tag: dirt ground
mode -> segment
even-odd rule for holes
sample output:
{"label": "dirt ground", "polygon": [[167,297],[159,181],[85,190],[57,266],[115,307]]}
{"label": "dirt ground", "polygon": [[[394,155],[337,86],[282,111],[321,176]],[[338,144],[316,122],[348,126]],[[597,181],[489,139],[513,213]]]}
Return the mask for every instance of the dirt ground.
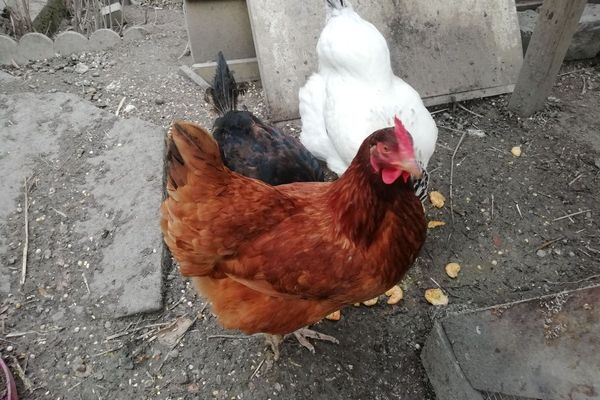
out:
{"label": "dirt ground", "polygon": [[[141,315],[115,320],[102,317],[100,307],[87,299],[85,283],[80,278],[81,247],[66,253],[69,259],[60,259],[44,252],[30,255],[38,267],[29,271],[26,285],[0,301],[0,352],[16,375],[21,399],[181,399],[204,398],[227,399],[365,399],[435,399],[420,360],[420,351],[434,319],[455,311],[523,299],[600,282],[600,202],[600,60],[565,65],[545,110],[524,120],[507,111],[507,95],[436,109],[435,114],[440,130],[438,146],[431,162],[431,189],[444,193],[447,203],[439,210],[428,205],[428,219],[445,221],[447,225],[430,230],[424,251],[402,284],[406,295],[400,305],[388,306],[382,298],[377,306],[344,308],[340,322],[323,321],[317,329],[337,337],[341,345],[317,343],[314,356],[291,340],[284,344],[280,360],[275,362],[260,337],[242,337],[219,328],[209,310],[173,267],[166,271],[165,308],[155,315]],[[178,65],[192,63],[190,56],[179,59],[187,41],[181,8],[158,9],[147,27],[152,32],[148,39],[105,52],[35,63],[21,68],[2,68],[21,79],[1,86],[0,93],[65,91],[77,94],[114,113],[124,96],[122,117],[137,116],[166,128],[174,118],[189,119],[211,127],[215,115],[209,110],[198,87],[177,74]],[[10,268],[12,288],[18,288],[22,246],[22,208],[18,208],[3,231],[12,243],[2,267]],[[48,224],[33,225],[29,249],[67,246],[59,229],[47,234]],[[53,206],[43,180],[30,189],[31,215]],[[424,290],[439,285],[450,295],[449,307],[433,307],[423,299]],[[241,102],[252,112],[269,119],[260,89],[253,88]],[[457,280],[449,278],[443,270],[447,262],[458,262],[463,267]],[[143,6],[127,8],[130,21],[143,21]],[[289,134],[298,134],[298,122],[282,124]],[[453,201],[450,197],[451,163],[454,152]],[[79,62],[91,68],[83,74],[73,71]],[[521,146],[521,157],[510,154],[513,146]],[[161,329],[169,334],[157,338]],[[81,199],[74,196],[72,207]]]}

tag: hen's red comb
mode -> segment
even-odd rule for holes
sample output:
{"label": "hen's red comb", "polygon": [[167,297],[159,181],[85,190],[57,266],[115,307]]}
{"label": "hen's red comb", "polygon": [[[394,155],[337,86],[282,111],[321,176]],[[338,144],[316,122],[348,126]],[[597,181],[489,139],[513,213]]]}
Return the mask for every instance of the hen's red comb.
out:
{"label": "hen's red comb", "polygon": [[414,151],[413,146],[413,141],[411,136],[404,126],[401,120],[396,116],[394,117],[395,127],[395,134],[398,141],[399,146],[401,150],[413,152]]}

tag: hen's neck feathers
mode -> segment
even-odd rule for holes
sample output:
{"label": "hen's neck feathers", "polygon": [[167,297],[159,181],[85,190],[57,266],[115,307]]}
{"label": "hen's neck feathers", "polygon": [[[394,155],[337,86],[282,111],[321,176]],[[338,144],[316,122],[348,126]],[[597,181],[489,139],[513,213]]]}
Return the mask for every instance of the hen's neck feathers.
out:
{"label": "hen's neck feathers", "polygon": [[357,155],[343,176],[333,183],[327,193],[329,204],[334,215],[334,219],[337,224],[338,232],[352,241],[357,245],[369,246],[375,238],[388,212],[401,212],[411,210],[412,206],[403,211],[403,204],[409,204],[413,202],[419,203],[413,191],[410,181],[405,183],[400,179],[390,185],[383,183],[379,174],[373,173],[369,160],[369,149],[363,145]]}

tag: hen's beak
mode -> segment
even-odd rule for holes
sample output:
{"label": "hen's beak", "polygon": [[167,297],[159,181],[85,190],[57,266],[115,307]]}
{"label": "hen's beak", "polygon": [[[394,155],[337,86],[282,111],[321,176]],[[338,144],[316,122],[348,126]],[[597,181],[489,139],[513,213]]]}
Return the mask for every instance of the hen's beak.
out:
{"label": "hen's beak", "polygon": [[418,163],[415,159],[411,159],[409,160],[405,160],[394,163],[402,170],[408,172],[411,176],[413,178],[419,179],[423,176],[423,172],[422,169]]}

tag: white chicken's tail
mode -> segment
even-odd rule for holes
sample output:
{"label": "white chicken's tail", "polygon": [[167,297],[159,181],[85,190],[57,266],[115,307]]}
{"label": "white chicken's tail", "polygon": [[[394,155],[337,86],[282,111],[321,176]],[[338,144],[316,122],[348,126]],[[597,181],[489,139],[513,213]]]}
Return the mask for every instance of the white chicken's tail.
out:
{"label": "white chicken's tail", "polygon": [[350,4],[347,1],[341,0],[327,0],[327,3],[329,7],[336,9],[341,9],[347,7],[345,6]]}
{"label": "white chicken's tail", "polygon": [[327,6],[327,12],[326,14],[328,19],[333,16],[339,15],[340,11],[345,10],[343,9],[348,9],[352,10],[352,5],[347,1],[349,0],[326,0]]}

